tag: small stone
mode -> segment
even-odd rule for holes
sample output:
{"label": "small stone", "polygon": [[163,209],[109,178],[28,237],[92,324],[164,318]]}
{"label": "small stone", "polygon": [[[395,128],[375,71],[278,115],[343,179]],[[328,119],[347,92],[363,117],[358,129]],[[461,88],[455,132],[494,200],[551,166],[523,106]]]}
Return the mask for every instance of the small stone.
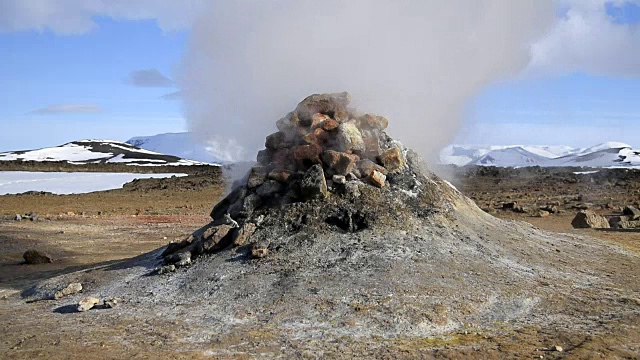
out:
{"label": "small stone", "polygon": [[390,172],[394,172],[399,170],[405,166],[405,160],[401,150],[395,146],[385,151],[379,156],[379,160],[382,165]]}
{"label": "small stone", "polygon": [[311,130],[324,127],[323,126],[325,121],[332,119],[327,115],[319,113],[317,113],[312,116],[311,123]]}
{"label": "small stone", "polygon": [[100,303],[100,299],[93,297],[86,297],[82,299],[78,302],[77,309],[78,312],[82,312],[87,311],[91,309],[95,306]]}
{"label": "small stone", "polygon": [[380,188],[384,187],[386,182],[386,176],[378,171],[374,170],[372,174],[369,177],[369,181],[374,185]]}
{"label": "small stone", "polygon": [[547,217],[551,214],[547,211],[543,210],[539,210],[536,215],[536,217]]}
{"label": "small stone", "polygon": [[20,214],[16,214],[14,218],[15,221],[20,221],[22,220],[22,216]]}
{"label": "small stone", "polygon": [[63,289],[59,291],[55,292],[54,297],[56,300],[64,297],[70,295],[75,294],[81,291],[82,291],[83,287],[82,287],[81,283],[72,283],[68,285]]}
{"label": "small stone", "polygon": [[36,250],[31,249],[31,250],[26,251],[23,255],[24,260],[28,264],[40,264],[51,263],[54,261],[53,260],[49,255],[41,253]]}
{"label": "small stone", "polygon": [[103,304],[104,308],[114,308],[118,306],[118,305],[121,301],[121,299],[117,298],[108,298],[103,301]]}
{"label": "small stone", "polygon": [[251,253],[251,257],[254,258],[262,258],[266,257],[269,253],[268,247],[270,242],[266,241],[259,241],[252,246]]}
{"label": "small stone", "polygon": [[309,169],[305,174],[300,184],[300,191],[301,195],[304,200],[323,199],[328,196],[328,190],[326,181],[323,169],[318,163]]}
{"label": "small stone", "polygon": [[556,345],[552,347],[552,351],[561,352],[563,352],[563,348],[560,346]]}
{"label": "small stone", "polygon": [[346,177],[342,175],[333,175],[332,179],[335,184],[345,184],[346,182]]}

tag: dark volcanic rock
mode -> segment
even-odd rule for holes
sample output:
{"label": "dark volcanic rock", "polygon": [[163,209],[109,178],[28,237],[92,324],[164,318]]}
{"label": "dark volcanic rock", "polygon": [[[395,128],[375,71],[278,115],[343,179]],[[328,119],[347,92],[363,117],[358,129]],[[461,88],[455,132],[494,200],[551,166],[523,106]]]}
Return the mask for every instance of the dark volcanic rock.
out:
{"label": "dark volcanic rock", "polygon": [[300,191],[302,199],[306,200],[321,199],[326,198],[328,194],[327,188],[327,184],[325,178],[324,171],[320,165],[313,165],[305,174],[300,184]]}
{"label": "dark volcanic rock", "polygon": [[24,258],[26,264],[39,264],[52,263],[53,259],[48,255],[32,249],[27,251],[23,254],[23,258]]}

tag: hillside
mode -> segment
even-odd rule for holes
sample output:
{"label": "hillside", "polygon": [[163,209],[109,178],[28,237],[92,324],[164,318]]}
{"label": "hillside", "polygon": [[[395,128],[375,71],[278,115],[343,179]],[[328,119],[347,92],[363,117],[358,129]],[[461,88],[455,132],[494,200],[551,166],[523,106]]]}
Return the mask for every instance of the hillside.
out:
{"label": "hillside", "polygon": [[218,164],[222,163],[206,146],[195,142],[191,134],[187,132],[181,133],[166,133],[149,136],[134,137],[128,140],[127,144],[151,151],[167,154],[187,159],[209,163]]}

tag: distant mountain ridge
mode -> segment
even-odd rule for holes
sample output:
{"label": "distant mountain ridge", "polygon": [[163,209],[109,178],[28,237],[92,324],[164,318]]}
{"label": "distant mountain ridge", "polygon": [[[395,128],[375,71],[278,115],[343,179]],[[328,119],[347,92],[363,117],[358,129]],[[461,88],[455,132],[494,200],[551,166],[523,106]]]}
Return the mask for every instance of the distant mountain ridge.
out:
{"label": "distant mountain ridge", "polygon": [[223,162],[214,156],[212,152],[205,145],[195,142],[191,134],[186,131],[181,133],[166,133],[149,136],[141,136],[132,138],[126,141],[128,144],[148,150],[171,155],[186,159],[215,164],[220,164]]}
{"label": "distant mountain ridge", "polygon": [[202,162],[185,159],[175,156],[142,149],[123,142],[111,140],[80,140],[53,147],[30,150],[4,152],[0,153],[0,161],[25,161],[48,162],[64,162],[75,165],[90,164],[119,164],[135,166],[176,166],[209,165]]}
{"label": "distant mountain ridge", "polygon": [[470,165],[510,167],[541,166],[545,167],[562,166],[587,167],[640,167],[640,151],[627,144],[618,142],[609,142],[586,148],[574,148],[567,146],[524,146],[520,145],[498,146],[450,145],[441,151],[439,161],[443,164],[454,164],[459,166]]}

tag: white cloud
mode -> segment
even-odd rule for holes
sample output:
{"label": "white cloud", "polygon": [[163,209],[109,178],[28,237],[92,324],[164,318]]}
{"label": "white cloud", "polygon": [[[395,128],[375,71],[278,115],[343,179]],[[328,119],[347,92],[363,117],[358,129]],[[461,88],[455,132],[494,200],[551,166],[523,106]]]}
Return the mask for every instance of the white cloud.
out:
{"label": "white cloud", "polygon": [[139,87],[171,87],[175,85],[173,80],[170,79],[164,75],[156,69],[144,69],[131,72],[127,81],[131,85]]}
{"label": "white cloud", "polygon": [[32,114],[42,115],[63,114],[79,114],[100,113],[104,110],[96,105],[90,104],[55,104],[57,105],[52,105],[29,112]]}
{"label": "white cloud", "polygon": [[559,0],[559,5],[567,11],[564,16],[558,19],[555,25],[549,33],[532,47],[532,59],[528,71],[535,73],[547,73],[583,72],[602,75],[627,76],[640,76],[640,28],[638,24],[620,23],[607,14],[606,7],[607,3],[619,6],[634,4],[640,4],[640,0],[620,0],[616,1],[596,0]]}
{"label": "white cloud", "polygon": [[96,25],[93,19],[96,16],[104,16],[116,19],[135,20],[156,20],[159,27],[166,31],[188,28],[201,9],[206,0],[189,0],[171,1],[149,0],[0,0],[0,31],[50,30],[59,34],[81,34],[93,29]]}

